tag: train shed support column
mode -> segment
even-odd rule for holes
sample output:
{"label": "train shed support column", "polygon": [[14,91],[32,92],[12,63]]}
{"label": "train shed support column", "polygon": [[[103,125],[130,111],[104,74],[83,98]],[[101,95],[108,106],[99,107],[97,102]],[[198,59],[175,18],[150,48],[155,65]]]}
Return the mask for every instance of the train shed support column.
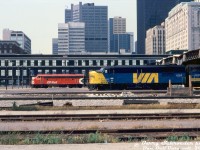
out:
{"label": "train shed support column", "polygon": [[200,58],[200,49],[199,52],[199,57],[197,58]]}
{"label": "train shed support column", "polygon": [[191,75],[189,75],[189,88],[193,87],[192,86],[191,81]]}
{"label": "train shed support column", "polygon": [[186,60],[186,54],[184,52],[183,57],[182,63],[183,62]]}
{"label": "train shed support column", "polygon": [[165,59],[163,59],[162,64],[163,65],[165,65]]}
{"label": "train shed support column", "polygon": [[176,62],[176,57],[174,56],[173,55],[172,64],[175,64]]}

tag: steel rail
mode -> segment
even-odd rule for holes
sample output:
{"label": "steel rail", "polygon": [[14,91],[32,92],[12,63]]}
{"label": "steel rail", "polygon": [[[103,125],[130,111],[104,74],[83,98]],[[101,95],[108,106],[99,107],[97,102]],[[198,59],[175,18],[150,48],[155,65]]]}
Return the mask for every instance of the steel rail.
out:
{"label": "steel rail", "polygon": [[[33,95],[38,94],[42,95],[51,94],[70,94],[74,95],[81,94],[119,94],[124,93],[141,94],[163,94],[167,93],[167,90],[120,90],[114,91],[116,90],[110,91],[79,91],[77,88],[77,91],[66,91],[68,90],[60,92],[60,90],[58,89],[53,90],[55,91],[41,91],[39,88],[38,91],[33,90],[29,91],[12,90],[8,91],[0,91],[1,96],[2,95],[6,95],[4,94],[9,95],[7,94],[14,95],[24,95],[29,94]],[[200,94],[200,90],[193,90],[193,94]]]}
{"label": "steel rail", "polygon": [[128,92],[134,93],[137,94],[142,94],[146,93],[150,94],[157,93],[155,94],[161,93],[165,93],[168,91],[166,90],[119,90],[113,91],[115,90],[107,91],[76,91],[72,92],[66,91],[61,92],[58,90],[57,92],[56,90],[52,91],[45,91],[41,92],[39,88],[38,91],[22,91],[24,92],[18,91],[5,91],[0,93],[1,94],[14,94],[18,95],[29,94],[121,94],[123,92],[127,93]]}
{"label": "steel rail", "polygon": [[159,139],[164,139],[171,136],[182,137],[187,136],[193,139],[196,138],[200,136],[200,128],[147,128],[145,129],[93,129],[87,130],[89,129],[73,130],[38,130],[40,131],[35,130],[31,130],[27,131],[23,130],[13,131],[0,131],[0,135],[13,135],[11,134],[30,135],[38,134],[47,135],[54,135],[77,136],[92,134],[99,133],[105,134],[117,137],[122,141],[126,141],[132,139],[146,139],[150,138]]}
{"label": "steel rail", "polygon": [[102,115],[96,114],[90,114],[66,115],[1,115],[0,117],[0,121],[3,122],[3,121],[5,122],[24,121],[58,121],[65,120],[72,121],[79,120],[83,121],[106,120],[148,120],[153,120],[172,119],[200,119],[200,114],[198,113],[190,113],[182,114],[184,113],[177,114],[177,113],[175,114],[100,114]]}
{"label": "steel rail", "polygon": [[111,100],[109,99],[116,100],[152,100],[169,99],[200,99],[200,96],[186,96],[188,97],[184,96],[163,96],[157,97],[153,96],[143,97],[122,97],[124,96],[120,97],[97,97],[99,96],[93,97],[82,97],[84,96],[77,97],[61,96],[48,96],[50,97],[42,96],[33,97],[28,96],[24,97],[17,97],[13,96],[11,97],[0,97],[0,101],[5,100]]}

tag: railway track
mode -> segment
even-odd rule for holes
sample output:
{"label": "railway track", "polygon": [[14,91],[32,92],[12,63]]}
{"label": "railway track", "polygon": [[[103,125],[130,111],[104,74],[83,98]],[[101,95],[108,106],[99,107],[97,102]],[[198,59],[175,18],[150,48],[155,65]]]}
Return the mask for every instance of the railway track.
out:
{"label": "railway track", "polygon": [[19,130],[21,131],[1,131],[0,134],[1,136],[6,135],[17,135],[17,134],[22,136],[23,135],[52,135],[79,136],[85,135],[98,133],[103,134],[109,135],[117,138],[122,141],[136,140],[147,139],[165,139],[171,136],[182,137],[186,136],[190,138],[190,139],[194,139],[200,136],[200,128],[161,128],[157,129],[153,128],[149,128],[147,129],[103,129],[79,130],[44,130],[36,131],[32,130],[26,131]]}
{"label": "railway track", "polygon": [[[167,93],[167,90],[118,90],[100,91],[93,91],[83,90],[77,89],[77,88],[72,91],[65,90],[62,88],[60,89],[28,89],[20,90],[22,89],[8,90],[2,90],[1,89],[0,94],[5,95],[3,94],[20,95],[24,95],[29,94],[34,95],[38,94],[42,95],[51,94],[67,94],[71,95],[84,94],[120,94],[124,92],[125,93],[142,94],[163,94]],[[200,94],[200,90],[193,90],[193,93],[196,94]]]}
{"label": "railway track", "polygon": [[177,114],[178,113],[174,114],[81,114],[75,115],[71,114],[67,115],[43,115],[1,115],[0,117],[0,121],[3,122],[25,121],[91,121],[102,120],[100,121],[107,120],[154,120],[173,119],[200,119],[200,114],[193,113],[189,113],[181,114],[183,113]]}

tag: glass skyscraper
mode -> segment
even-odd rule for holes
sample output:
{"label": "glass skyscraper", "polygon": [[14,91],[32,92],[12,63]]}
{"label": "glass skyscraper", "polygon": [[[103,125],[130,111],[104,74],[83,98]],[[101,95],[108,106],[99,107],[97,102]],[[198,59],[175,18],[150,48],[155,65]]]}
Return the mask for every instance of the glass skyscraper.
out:
{"label": "glass skyscraper", "polygon": [[71,14],[71,10],[69,9],[65,9],[65,23],[67,23],[71,21],[72,21]]}
{"label": "glass skyscraper", "polygon": [[150,28],[155,27],[153,26],[159,25],[165,20],[168,15],[168,12],[175,6],[181,2],[189,2],[193,0],[137,0],[137,54],[145,54],[145,43],[146,31]]}
{"label": "glass skyscraper", "polygon": [[108,7],[106,6],[95,6],[94,3],[90,3],[82,4],[82,2],[81,2],[77,5],[71,5],[72,20],[70,21],[77,22],[84,22],[85,24],[85,51],[88,52],[107,52],[108,50]]}
{"label": "glass skyscraper", "polygon": [[133,50],[131,46],[133,46],[130,44],[133,44],[132,36],[134,36],[131,34],[126,32],[126,19],[124,18],[118,17],[114,17],[116,18],[110,18],[109,21],[109,52],[112,53],[120,53],[122,49],[126,53],[131,53]]}
{"label": "glass skyscraper", "polygon": [[52,53],[53,55],[57,55],[58,53],[58,38],[53,38],[52,41]]}

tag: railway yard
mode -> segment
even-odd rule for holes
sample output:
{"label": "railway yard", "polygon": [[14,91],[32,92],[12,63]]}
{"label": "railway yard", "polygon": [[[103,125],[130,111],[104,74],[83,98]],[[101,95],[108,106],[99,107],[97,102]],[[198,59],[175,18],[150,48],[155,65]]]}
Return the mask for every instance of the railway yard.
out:
{"label": "railway yard", "polygon": [[[144,142],[156,142],[160,143],[165,141],[170,142],[198,142],[200,139],[200,90],[193,90],[193,96],[176,95],[170,96],[166,90],[161,91],[147,90],[100,91],[90,91],[85,88],[49,88],[45,89],[17,88],[9,88],[6,90],[0,87],[0,133],[1,137],[0,142],[1,145],[11,145],[16,144],[21,145],[28,144],[64,144],[72,144],[95,143],[108,143],[116,143],[120,144],[128,143],[123,149],[128,149],[140,145],[137,149],[144,149],[145,145]],[[104,147],[104,145],[97,145],[96,149]],[[114,149],[115,145],[112,145],[110,149]],[[180,143],[180,149],[184,147]]]}

